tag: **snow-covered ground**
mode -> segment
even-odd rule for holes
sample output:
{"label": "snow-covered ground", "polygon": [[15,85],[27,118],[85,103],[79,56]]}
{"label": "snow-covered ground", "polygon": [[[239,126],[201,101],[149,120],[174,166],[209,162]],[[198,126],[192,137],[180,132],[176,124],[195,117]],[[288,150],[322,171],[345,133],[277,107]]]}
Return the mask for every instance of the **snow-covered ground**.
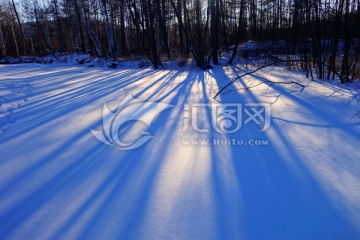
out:
{"label": "snow-covered ground", "polygon": [[[328,82],[311,82],[299,73],[287,71],[277,67],[270,67],[241,79],[219,96],[216,101],[212,99],[219,88],[244,71],[242,67],[219,67],[206,72],[193,69],[173,70],[84,68],[68,64],[56,65],[23,64],[0,66],[0,239],[262,239],[360,239],[360,119],[355,114],[360,110],[358,85],[346,86]],[[172,105],[154,118],[149,127],[135,123],[128,128],[129,141],[145,131],[154,136],[143,145],[133,150],[123,150],[104,144],[94,137],[91,130],[101,130],[103,125],[103,109],[105,102],[112,111],[130,94],[139,101],[163,103]],[[198,107],[197,124],[202,131],[184,127],[191,106],[205,104],[225,107],[232,104],[243,107],[263,103],[271,116],[270,127],[264,131],[254,122],[243,124],[238,132],[222,133],[212,129],[211,124],[214,119],[209,107]],[[258,140],[269,144],[253,145],[218,144],[220,140],[242,140],[246,143]],[[304,88],[294,84],[261,84],[265,78],[272,81],[295,81],[307,86]],[[247,92],[243,89],[252,86]],[[148,111],[141,111],[144,116]]]}

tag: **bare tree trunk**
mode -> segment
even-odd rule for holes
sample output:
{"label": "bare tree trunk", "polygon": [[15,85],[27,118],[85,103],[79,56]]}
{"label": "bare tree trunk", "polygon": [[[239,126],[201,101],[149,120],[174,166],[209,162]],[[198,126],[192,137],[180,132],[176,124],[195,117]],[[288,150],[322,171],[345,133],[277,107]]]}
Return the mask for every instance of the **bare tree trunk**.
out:
{"label": "bare tree trunk", "polygon": [[27,45],[26,40],[22,27],[18,13],[16,7],[14,0],[12,0],[12,3],[14,10],[17,20],[20,30],[22,38],[23,38],[25,51],[26,55],[29,55],[29,51]]}
{"label": "bare tree trunk", "polygon": [[11,30],[14,40],[14,41],[16,52],[17,57],[18,57],[20,56],[19,51],[18,44],[14,28],[14,26],[11,22],[10,25]]}
{"label": "bare tree trunk", "polygon": [[[195,51],[193,46],[193,42],[190,37],[189,31],[192,30],[185,26],[187,25],[187,24],[183,22],[183,20],[179,13],[179,12],[174,2],[174,0],[170,0],[175,14],[178,20],[178,22],[179,26],[183,33],[184,33],[186,46],[185,51],[185,52],[189,51],[186,49],[189,48],[191,52],[196,63],[197,67],[204,68],[206,68],[202,62],[198,57]],[[187,16],[186,15],[186,7],[183,6],[185,13],[184,11],[184,16]],[[184,17],[185,22],[186,20],[188,18]]]}
{"label": "bare tree trunk", "polygon": [[201,4],[200,0],[196,0],[195,3],[195,17],[196,21],[195,24],[196,44],[197,47],[196,52],[199,64],[199,65],[204,66],[205,64],[205,44],[203,40],[203,37],[201,25],[202,18],[201,13]]}
{"label": "bare tree trunk", "polygon": [[339,5],[336,10],[334,24],[332,29],[333,31],[332,48],[329,61],[328,73],[327,78],[330,79],[330,76],[332,72],[333,78],[334,79],[335,78],[336,64],[337,51],[340,38],[341,22],[341,14],[343,10],[343,0],[342,0],[337,4]]}
{"label": "bare tree trunk", "polygon": [[44,26],[42,26],[38,18],[38,12],[37,7],[35,1],[34,3],[34,9],[36,26],[42,34],[45,46],[45,50],[49,50],[54,57],[56,58],[55,54],[54,54],[52,45],[49,33],[47,17],[45,14],[45,21]]}
{"label": "bare tree trunk", "polygon": [[0,43],[1,55],[4,57],[6,57],[7,53],[6,51],[6,47],[4,37],[3,35],[2,24],[0,24]]}
{"label": "bare tree trunk", "polygon": [[344,19],[345,17],[344,24],[345,31],[344,48],[344,52],[343,57],[341,74],[342,78],[341,77],[341,82],[344,83],[350,82],[349,75],[350,75],[349,68],[349,58],[350,44],[351,38],[349,30],[349,16],[350,0],[346,0],[345,7],[345,14]]}
{"label": "bare tree trunk", "polygon": [[35,55],[35,53],[36,55],[33,41],[33,37],[31,34],[30,39],[30,43],[32,54]]}
{"label": "bare tree trunk", "polygon": [[85,39],[82,28],[81,17],[81,16],[78,11],[74,11],[76,12],[76,43],[78,48],[80,45],[82,53],[84,53],[86,52],[86,48]]}
{"label": "bare tree trunk", "polygon": [[168,44],[168,34],[166,26],[165,13],[165,1],[163,0],[156,0],[156,5],[157,5],[156,9],[158,17],[161,35],[162,43],[164,49],[166,53],[168,59],[170,59],[170,52]]}
{"label": "bare tree trunk", "polygon": [[125,0],[121,0],[120,5],[120,42],[121,46],[122,54],[125,55],[128,53],[126,41],[125,21],[125,16],[124,18],[125,12]]}
{"label": "bare tree trunk", "polygon": [[[152,10],[149,1],[143,0],[142,5],[144,11],[144,16],[141,16],[141,12],[138,9],[135,2],[128,0],[128,8],[132,19],[137,31],[140,36],[144,36],[148,44],[148,56],[151,62],[156,70],[162,64],[158,55],[157,54],[156,42],[155,39],[153,25],[153,19],[151,15]],[[143,49],[146,49],[146,43],[143,39],[141,40]]]}
{"label": "bare tree trunk", "polygon": [[318,77],[319,79],[323,79],[324,75],[323,48],[321,33],[321,24],[320,20],[321,4],[320,0],[316,0],[314,4],[315,8],[315,16],[316,20],[315,25],[315,32],[316,36],[314,40],[315,50],[314,48],[315,58],[317,63],[318,71]]}
{"label": "bare tree trunk", "polygon": [[[179,47],[181,55],[184,55],[185,53],[185,48],[184,37],[183,33],[184,34],[179,24],[178,25],[179,42]],[[179,17],[182,18],[182,0],[177,0],[177,8]],[[180,19],[181,21],[183,20],[181,19]]]}
{"label": "bare tree trunk", "polygon": [[81,23],[84,27],[86,31],[86,32],[90,38],[90,39],[94,46],[97,54],[97,56],[101,57],[104,56],[104,49],[97,35],[93,30],[89,21],[90,20],[85,19],[82,11],[80,8],[79,4],[79,0],[74,0],[75,10],[80,18],[80,21]]}
{"label": "bare tree trunk", "polygon": [[55,17],[56,21],[57,31],[58,43],[60,50],[60,52],[64,52],[63,39],[63,32],[61,22],[59,17],[58,6],[57,0],[53,0],[54,10]]}
{"label": "bare tree trunk", "polygon": [[103,7],[103,11],[105,19],[106,33],[107,31],[108,41],[109,45],[110,55],[113,59],[115,62],[116,58],[116,51],[114,39],[114,35],[112,25],[110,22],[108,15],[107,4],[107,0],[102,0]]}
{"label": "bare tree trunk", "polygon": [[228,52],[229,50],[229,48],[227,32],[225,18],[225,11],[224,7],[223,0],[219,0],[221,12],[222,31],[223,40],[224,48],[225,46],[225,51]]}
{"label": "bare tree trunk", "polygon": [[211,48],[210,57],[215,65],[217,65],[219,64],[218,59],[218,54],[219,48],[218,50],[219,45],[218,36],[218,1],[213,0],[209,0],[211,1],[210,5],[211,17]]}
{"label": "bare tree trunk", "polygon": [[245,4],[245,0],[241,0],[240,7],[239,19],[238,32],[237,34],[238,38],[234,47],[232,55],[228,62],[230,64],[232,64],[233,61],[236,56],[239,43],[241,40],[242,36],[243,22],[244,10]]}

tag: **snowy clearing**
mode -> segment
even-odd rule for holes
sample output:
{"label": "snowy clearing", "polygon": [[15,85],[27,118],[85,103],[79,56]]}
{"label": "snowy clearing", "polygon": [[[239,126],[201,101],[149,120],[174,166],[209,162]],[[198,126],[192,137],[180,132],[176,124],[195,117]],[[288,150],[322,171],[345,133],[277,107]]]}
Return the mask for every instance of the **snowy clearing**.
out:
{"label": "snowy clearing", "polygon": [[[201,132],[191,129],[183,130],[184,105],[218,103],[212,99],[221,87],[245,70],[241,67],[238,73],[231,67],[219,67],[209,71],[194,70],[110,69],[87,68],[70,65],[0,65],[0,239],[236,239],[360,239],[360,119],[353,116],[360,110],[358,86],[337,85],[331,82],[312,82],[298,73],[275,67],[269,67],[239,80],[219,97],[220,104],[235,103],[247,104],[264,102],[271,110],[271,124],[265,132],[253,124],[244,125],[238,132],[224,134],[214,131]],[[103,107],[106,102],[113,111],[129,92],[135,99],[170,104],[174,106],[161,112],[146,131],[153,135],[152,139],[137,149],[126,151],[103,144],[92,135],[90,129],[102,129]],[[228,139],[269,141],[267,145],[257,145],[199,144],[190,140],[214,141]],[[204,107],[198,120],[203,129],[210,129],[212,114]],[[307,86],[259,84],[265,78],[272,81],[296,81]],[[133,131],[138,132],[144,130],[144,126],[133,125]],[[243,90],[250,86],[255,86],[247,91]]]}

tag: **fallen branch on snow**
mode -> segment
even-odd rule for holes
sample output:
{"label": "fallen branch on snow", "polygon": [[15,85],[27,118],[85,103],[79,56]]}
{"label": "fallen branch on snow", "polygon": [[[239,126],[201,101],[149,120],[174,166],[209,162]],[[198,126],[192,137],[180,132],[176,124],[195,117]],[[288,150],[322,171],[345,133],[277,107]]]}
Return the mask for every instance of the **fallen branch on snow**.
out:
{"label": "fallen branch on snow", "polygon": [[[299,60],[290,60],[288,61],[279,61],[273,62],[269,64],[262,66],[254,70],[243,74],[237,77],[232,80],[221,89],[214,97],[214,99],[222,92],[236,81],[241,78],[245,76],[250,75],[266,67],[268,67],[276,64],[290,62],[301,61]],[[290,81],[276,82],[265,79],[265,81],[256,85],[251,86],[244,88],[240,88],[246,90],[258,86],[265,83],[270,83],[271,85],[269,86],[276,84],[295,84],[300,86],[305,89],[305,85],[299,83],[294,81]]]}
{"label": "fallen branch on snow", "polygon": [[360,111],[358,112],[351,117],[350,120],[351,121],[356,115],[360,120]]}

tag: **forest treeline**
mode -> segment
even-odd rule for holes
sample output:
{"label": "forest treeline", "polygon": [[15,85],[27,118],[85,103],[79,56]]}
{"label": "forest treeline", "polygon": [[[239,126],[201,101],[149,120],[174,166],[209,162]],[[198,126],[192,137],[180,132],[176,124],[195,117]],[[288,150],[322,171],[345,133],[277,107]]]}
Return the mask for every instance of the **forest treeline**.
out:
{"label": "forest treeline", "polygon": [[155,68],[159,67],[164,59],[183,58],[192,57],[199,68],[206,69],[219,63],[219,56],[225,52],[232,52],[229,62],[231,65],[239,49],[239,43],[249,40],[257,41],[284,42],[283,50],[270,52],[275,62],[293,62],[306,71],[308,77],[324,79],[339,77],[342,82],[351,82],[355,77],[360,58],[360,0],[30,0],[0,0],[0,57],[32,55],[37,56],[60,53],[89,53],[95,57],[118,58],[132,56],[147,56]]}

